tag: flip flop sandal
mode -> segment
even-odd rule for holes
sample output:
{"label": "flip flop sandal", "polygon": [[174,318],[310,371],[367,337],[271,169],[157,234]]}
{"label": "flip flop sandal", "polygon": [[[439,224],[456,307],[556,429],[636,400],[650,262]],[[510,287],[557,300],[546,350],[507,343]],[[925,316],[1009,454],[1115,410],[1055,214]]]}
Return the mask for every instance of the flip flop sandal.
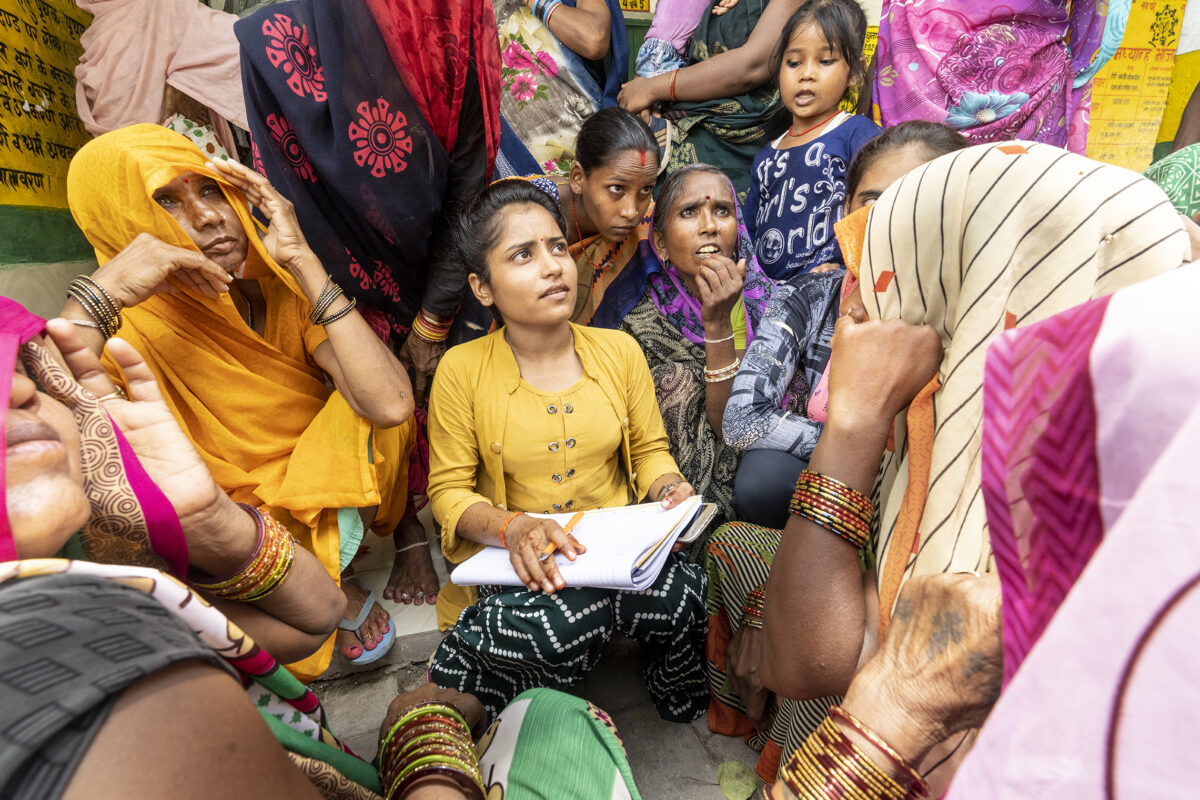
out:
{"label": "flip flop sandal", "polygon": [[367,596],[356,619],[352,621],[342,620],[338,625],[339,629],[352,631],[363,647],[363,651],[358,657],[350,658],[341,653],[351,664],[360,665],[371,664],[380,659],[388,653],[395,641],[395,628],[394,621],[389,618],[389,629],[374,649],[368,650],[358,629],[363,625],[376,603],[375,593],[366,589],[358,579],[349,578],[355,585],[367,592]]}

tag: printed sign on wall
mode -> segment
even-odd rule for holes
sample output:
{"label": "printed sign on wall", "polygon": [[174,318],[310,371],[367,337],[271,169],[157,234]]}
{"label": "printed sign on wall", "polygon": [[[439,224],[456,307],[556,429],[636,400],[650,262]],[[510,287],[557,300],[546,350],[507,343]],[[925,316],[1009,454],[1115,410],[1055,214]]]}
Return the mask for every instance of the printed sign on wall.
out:
{"label": "printed sign on wall", "polygon": [[57,208],[66,208],[66,177],[68,165],[76,150],[90,139],[76,113],[74,68],[82,51],[79,40],[90,19],[69,0],[0,0],[0,204]]}
{"label": "printed sign on wall", "polygon": [[1185,4],[1185,0],[1133,0],[1123,44],[1093,80],[1091,116],[1087,144],[1087,156],[1138,171],[1143,170],[1150,164],[1170,85]]}

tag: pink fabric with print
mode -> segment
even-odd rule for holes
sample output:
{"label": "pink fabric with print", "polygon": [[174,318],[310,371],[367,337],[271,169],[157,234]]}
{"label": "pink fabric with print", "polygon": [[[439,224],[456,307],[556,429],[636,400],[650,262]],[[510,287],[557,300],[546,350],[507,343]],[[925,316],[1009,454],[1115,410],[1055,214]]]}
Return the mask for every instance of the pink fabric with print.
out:
{"label": "pink fabric with print", "polygon": [[[806,416],[811,420],[823,423],[827,421],[828,403],[828,390],[830,365],[828,361],[817,385],[810,395],[806,410]],[[848,271],[843,281],[841,293],[841,302],[845,301],[859,284],[858,279]]]}

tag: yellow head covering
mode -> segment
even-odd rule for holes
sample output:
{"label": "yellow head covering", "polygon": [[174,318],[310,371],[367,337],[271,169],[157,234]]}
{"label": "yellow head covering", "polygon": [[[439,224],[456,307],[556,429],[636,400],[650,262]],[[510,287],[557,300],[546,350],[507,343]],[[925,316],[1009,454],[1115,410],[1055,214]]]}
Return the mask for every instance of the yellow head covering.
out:
{"label": "yellow head covering", "polygon": [[881,636],[902,582],[910,575],[988,568],[991,555],[981,488],[980,437],[984,364],[989,339],[1007,328],[1034,323],[1083,302],[1180,266],[1190,254],[1188,238],[1163,191],[1140,175],[1044,144],[1017,142],[976,146],[940,157],[904,176],[871,207],[862,262],[863,301],[870,317],[932,325],[941,336],[945,352],[936,378],[895,423],[895,451],[886,458],[880,488],[879,575]]}

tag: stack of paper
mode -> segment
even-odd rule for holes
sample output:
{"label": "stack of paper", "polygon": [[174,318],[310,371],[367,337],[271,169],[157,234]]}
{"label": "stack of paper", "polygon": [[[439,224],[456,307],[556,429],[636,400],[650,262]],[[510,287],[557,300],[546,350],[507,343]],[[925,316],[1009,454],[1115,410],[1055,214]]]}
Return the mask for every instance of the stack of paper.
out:
{"label": "stack of paper", "polygon": [[[693,496],[671,509],[664,510],[658,502],[586,512],[571,532],[588,550],[573,562],[558,553],[553,556],[567,586],[633,590],[644,590],[655,582],[676,540],[687,530],[703,505],[701,496]],[[497,547],[489,547],[459,565],[452,573],[452,580],[459,585],[523,585],[510,562],[508,550]],[[534,516],[552,519],[565,526],[573,514],[530,514]]]}

